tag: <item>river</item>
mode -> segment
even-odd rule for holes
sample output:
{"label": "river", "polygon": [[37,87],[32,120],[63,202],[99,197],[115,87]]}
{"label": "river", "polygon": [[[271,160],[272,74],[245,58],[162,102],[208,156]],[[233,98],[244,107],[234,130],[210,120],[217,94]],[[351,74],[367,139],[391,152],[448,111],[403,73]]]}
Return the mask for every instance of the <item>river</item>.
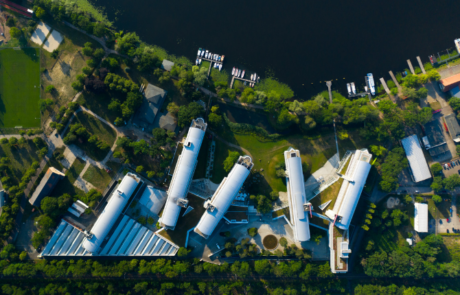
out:
{"label": "river", "polygon": [[202,47],[226,56],[225,69],[230,70],[234,66],[256,72],[264,78],[265,73],[273,73],[280,81],[288,84],[295,92],[297,97],[306,98],[327,88],[320,81],[334,79],[333,88],[346,93],[345,82],[355,82],[359,90],[363,90],[365,73],[372,72],[377,81],[381,76],[389,80],[388,70],[401,71],[407,67],[406,59],[411,59],[413,66],[417,65],[416,56],[420,56],[423,62],[428,62],[428,55],[454,47],[453,39],[460,37],[460,1],[394,0],[380,1],[358,0],[344,1],[338,0],[320,1],[238,0],[220,2],[208,0],[171,0],[167,1],[149,0],[94,0],[95,5],[104,8],[110,20],[121,30],[134,31],[147,43],[158,45],[178,56],[183,55],[194,61],[198,47]]}

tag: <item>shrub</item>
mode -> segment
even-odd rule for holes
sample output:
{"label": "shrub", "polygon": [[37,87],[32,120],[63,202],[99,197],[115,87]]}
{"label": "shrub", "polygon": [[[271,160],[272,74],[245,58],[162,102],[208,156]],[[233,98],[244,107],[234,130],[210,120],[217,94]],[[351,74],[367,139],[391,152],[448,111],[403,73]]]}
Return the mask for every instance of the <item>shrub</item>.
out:
{"label": "shrub", "polygon": [[250,228],[246,231],[248,231],[248,233],[251,237],[255,237],[256,236],[258,232],[257,228]]}

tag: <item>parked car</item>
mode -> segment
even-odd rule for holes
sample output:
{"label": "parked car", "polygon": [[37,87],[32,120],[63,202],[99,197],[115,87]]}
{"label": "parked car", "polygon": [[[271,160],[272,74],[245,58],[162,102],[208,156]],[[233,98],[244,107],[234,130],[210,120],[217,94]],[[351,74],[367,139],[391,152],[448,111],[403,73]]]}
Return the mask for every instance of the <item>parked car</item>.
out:
{"label": "parked car", "polygon": [[447,233],[449,233],[449,229],[447,229]]}
{"label": "parked car", "polygon": [[443,224],[441,218],[439,221],[440,224]]}
{"label": "parked car", "polygon": [[450,220],[448,217],[446,220],[449,224]]}

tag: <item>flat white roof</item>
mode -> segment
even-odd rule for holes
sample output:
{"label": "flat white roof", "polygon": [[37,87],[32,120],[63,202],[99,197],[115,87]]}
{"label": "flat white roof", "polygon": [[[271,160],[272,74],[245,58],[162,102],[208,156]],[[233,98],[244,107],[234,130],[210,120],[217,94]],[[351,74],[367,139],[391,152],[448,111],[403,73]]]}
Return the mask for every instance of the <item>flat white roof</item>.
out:
{"label": "flat white roof", "polygon": [[294,228],[294,234],[295,240],[302,242],[310,240],[309,216],[307,211],[305,211],[304,206],[306,203],[306,196],[302,164],[299,150],[295,150],[291,148],[284,152],[287,176],[287,190],[290,208],[290,215],[291,223]]}
{"label": "flat white roof", "polygon": [[157,215],[159,214],[165,202],[167,197],[167,193],[165,191],[157,189],[151,186],[147,186],[144,191],[139,201],[139,203],[146,207],[149,211]]}
{"label": "flat white roof", "polygon": [[204,213],[194,231],[206,238],[210,236],[219,222],[227,211],[236,196],[244,183],[253,166],[252,159],[248,156],[240,157],[233,167],[228,176],[229,177],[224,178],[220,185],[208,204],[207,210]]}
{"label": "flat white roof", "polygon": [[114,191],[110,199],[91,230],[92,237],[90,239],[86,238],[83,243],[83,247],[88,251],[94,253],[98,252],[100,246],[118,218],[137,186],[140,180],[134,174],[128,173],[123,179],[119,186]]}
{"label": "flat white roof", "polygon": [[419,203],[415,203],[414,208],[415,206],[414,215],[414,229],[418,232],[424,233],[428,232],[428,206],[427,204]]}
{"label": "flat white roof", "polygon": [[417,135],[413,135],[405,138],[401,141],[407,157],[415,182],[419,182],[431,178],[431,174],[429,168],[419,141]]}
{"label": "flat white roof", "polygon": [[[339,228],[346,230],[349,228],[354,213],[367,179],[371,167],[370,162],[372,155],[366,150],[357,150],[350,161],[345,177],[340,193],[345,193],[337,215],[341,218],[334,224]],[[342,191],[344,188],[345,192]]]}
{"label": "flat white roof", "polygon": [[175,227],[180,213],[181,207],[178,203],[181,199],[186,199],[190,183],[192,179],[197,163],[197,159],[205,133],[207,125],[202,117],[192,121],[183,148],[182,153],[179,157],[177,162],[168,192],[168,197],[162,216],[159,221],[161,225],[172,229]]}

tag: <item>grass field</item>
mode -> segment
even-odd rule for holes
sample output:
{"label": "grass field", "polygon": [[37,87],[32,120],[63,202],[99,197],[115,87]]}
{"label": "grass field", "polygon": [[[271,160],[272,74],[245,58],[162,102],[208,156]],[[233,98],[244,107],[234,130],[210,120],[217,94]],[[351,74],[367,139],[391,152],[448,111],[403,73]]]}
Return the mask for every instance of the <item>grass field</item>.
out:
{"label": "grass field", "polygon": [[[112,178],[112,176],[104,170],[97,167],[91,165],[87,170],[83,176],[83,178],[95,186],[97,190],[101,192],[102,193],[109,184]],[[112,174],[116,174],[116,170],[114,173],[112,170]]]}
{"label": "grass field", "polygon": [[21,50],[16,50],[9,48],[0,50],[0,127],[9,128],[13,128],[20,125],[24,128],[33,128],[40,127],[40,113],[38,105],[40,97],[40,50],[36,48],[25,48]]}

